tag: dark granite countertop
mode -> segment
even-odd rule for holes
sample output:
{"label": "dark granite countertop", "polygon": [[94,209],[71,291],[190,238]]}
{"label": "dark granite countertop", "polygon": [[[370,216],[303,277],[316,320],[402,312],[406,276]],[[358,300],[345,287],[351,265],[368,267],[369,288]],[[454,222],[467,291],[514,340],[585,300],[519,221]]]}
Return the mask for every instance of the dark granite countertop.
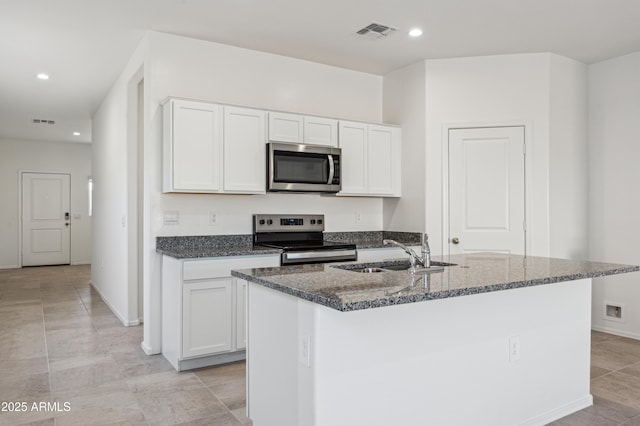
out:
{"label": "dark granite countertop", "polygon": [[229,235],[157,237],[156,242],[156,252],[178,259],[238,256],[260,255],[269,254],[280,254],[281,250],[272,248],[254,247],[252,241],[252,235]]}
{"label": "dark granite countertop", "polygon": [[[235,256],[246,256],[268,254],[280,254],[282,250],[271,248],[254,247],[252,243],[254,237],[250,234],[234,235],[190,236],[156,237],[156,252],[178,259]],[[382,231],[357,231],[355,232],[324,232],[324,239],[331,241],[339,241],[356,244],[357,249],[389,247],[382,244],[383,239],[392,239],[410,245],[420,245],[420,233]]]}
{"label": "dark granite countertop", "polygon": [[[539,257],[527,257],[494,253],[475,253],[467,255],[457,255],[445,258],[434,256],[433,261],[451,262],[455,265],[445,267],[443,271],[412,275],[405,271],[393,271],[374,273],[359,273],[340,268],[358,263],[321,264],[238,270],[231,271],[233,276],[341,311],[350,311],[497,291],[638,271],[639,266]],[[384,266],[382,262],[360,264],[369,267]],[[394,263],[406,262],[405,258]]]}

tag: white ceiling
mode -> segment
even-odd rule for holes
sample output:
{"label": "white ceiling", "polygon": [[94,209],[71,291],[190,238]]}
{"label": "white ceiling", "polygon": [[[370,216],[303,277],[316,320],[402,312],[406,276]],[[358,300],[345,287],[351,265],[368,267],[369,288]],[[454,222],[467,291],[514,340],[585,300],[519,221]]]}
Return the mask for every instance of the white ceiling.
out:
{"label": "white ceiling", "polygon": [[[0,138],[90,142],[91,117],[146,31],[155,30],[290,56],[381,75],[422,59],[533,52],[553,52],[588,64],[640,50],[640,1],[634,0],[273,0],[0,0]],[[398,28],[391,36],[377,40],[356,37],[354,32],[373,21]],[[423,28],[424,36],[410,40],[406,33],[414,26]],[[55,125],[31,123],[33,118],[55,120]],[[50,73],[50,81],[36,80],[36,73]],[[82,136],[72,136],[73,131],[80,131]]]}

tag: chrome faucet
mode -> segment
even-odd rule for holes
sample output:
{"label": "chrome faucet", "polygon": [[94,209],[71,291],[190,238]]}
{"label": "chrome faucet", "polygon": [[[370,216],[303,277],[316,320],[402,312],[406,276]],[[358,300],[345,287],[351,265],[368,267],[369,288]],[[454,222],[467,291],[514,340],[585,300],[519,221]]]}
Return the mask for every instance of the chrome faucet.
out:
{"label": "chrome faucet", "polygon": [[422,237],[422,245],[421,250],[422,260],[422,264],[425,268],[429,268],[431,267],[430,248],[428,241],[428,234],[423,232]]}
{"label": "chrome faucet", "polygon": [[416,270],[416,263],[418,263],[425,268],[431,268],[430,252],[430,248],[428,242],[428,236],[426,233],[422,235],[422,239],[421,256],[417,255],[414,250],[394,240],[386,239],[383,240],[383,244],[387,245],[389,244],[394,245],[404,250],[410,257],[410,267],[409,272],[414,273]]}

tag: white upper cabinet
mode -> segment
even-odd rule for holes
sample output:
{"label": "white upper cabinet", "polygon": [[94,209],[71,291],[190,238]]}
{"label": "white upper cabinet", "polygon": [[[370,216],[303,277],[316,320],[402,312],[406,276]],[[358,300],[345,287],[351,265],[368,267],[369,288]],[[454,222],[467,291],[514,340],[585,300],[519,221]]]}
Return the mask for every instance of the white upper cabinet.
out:
{"label": "white upper cabinet", "polygon": [[269,112],[268,117],[269,124],[268,135],[269,141],[285,142],[292,143],[303,143],[304,125],[304,119],[302,115],[286,113],[273,112]]}
{"label": "white upper cabinet", "polygon": [[341,164],[341,179],[342,189],[337,195],[355,196],[399,197],[401,193],[401,131],[397,127],[346,121],[298,114],[269,111],[174,98],[168,98],[163,107],[163,192],[217,193],[240,194],[266,194],[266,141],[340,147],[342,151]]}
{"label": "white upper cabinet", "polygon": [[224,106],[224,193],[245,193],[256,194],[265,193],[266,181],[266,145],[265,112],[261,110]]}
{"label": "white upper cabinet", "polygon": [[163,192],[222,193],[260,194],[266,193],[265,147],[266,137],[266,111],[245,108],[241,108],[203,102],[170,98],[163,106]]}
{"label": "white upper cabinet", "polygon": [[366,194],[367,190],[367,178],[368,172],[366,164],[368,142],[367,125],[363,123],[341,121],[339,125],[339,146],[341,149],[341,190],[340,194]]}
{"label": "white upper cabinet", "polygon": [[387,195],[395,195],[396,177],[394,173],[399,170],[396,164],[396,157],[400,154],[396,148],[398,141],[398,135],[399,129],[393,127],[374,125],[368,125],[368,146],[367,153],[368,183],[368,193],[372,194]]}
{"label": "white upper cabinet", "polygon": [[163,106],[163,164],[163,192],[217,192],[221,191],[222,139],[222,106],[210,103],[175,99],[171,99]]}
{"label": "white upper cabinet", "polygon": [[331,146],[336,147],[338,146],[338,120],[326,118],[309,116],[304,116],[304,144]]}
{"label": "white upper cabinet", "polygon": [[330,146],[338,146],[338,120],[334,119],[279,112],[268,112],[268,141]]}
{"label": "white upper cabinet", "polygon": [[382,196],[397,197],[401,195],[400,181],[401,177],[400,163],[401,147],[401,130],[395,127],[353,122],[340,121],[339,128],[339,145],[342,150],[341,166],[342,176],[342,189],[338,195],[361,196]]}

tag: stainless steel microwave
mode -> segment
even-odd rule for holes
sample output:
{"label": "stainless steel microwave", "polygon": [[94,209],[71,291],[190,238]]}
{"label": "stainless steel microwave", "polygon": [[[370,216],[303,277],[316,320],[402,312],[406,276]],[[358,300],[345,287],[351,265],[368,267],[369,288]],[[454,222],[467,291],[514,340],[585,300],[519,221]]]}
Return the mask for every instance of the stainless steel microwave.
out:
{"label": "stainless steel microwave", "polygon": [[340,177],[340,169],[341,149],[333,147],[297,144],[277,143],[269,143],[267,148],[268,154],[267,175],[267,191],[315,192],[334,193],[339,192],[341,188]]}

